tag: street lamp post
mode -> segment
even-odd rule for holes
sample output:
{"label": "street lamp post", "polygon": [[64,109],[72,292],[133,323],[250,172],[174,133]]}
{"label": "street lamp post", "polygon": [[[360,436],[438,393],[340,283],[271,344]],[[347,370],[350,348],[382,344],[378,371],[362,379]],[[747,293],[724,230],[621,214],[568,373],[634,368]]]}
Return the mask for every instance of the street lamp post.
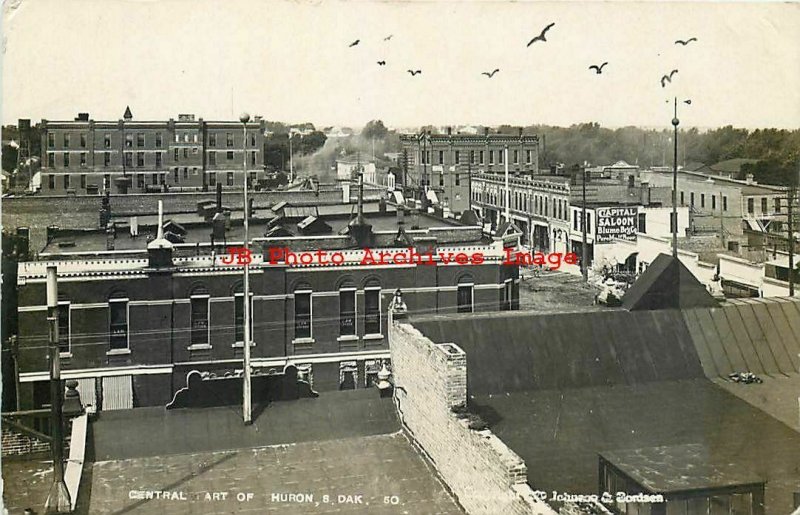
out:
{"label": "street lamp post", "polygon": [[[250,322],[249,265],[249,259],[245,259],[244,266],[243,291],[243,332],[244,336],[243,349],[243,419],[246,426],[252,423],[252,401],[250,355],[250,343],[251,339]],[[247,161],[247,124],[250,119],[249,114],[243,113],[240,117],[243,127],[243,181],[244,219],[243,223],[244,231],[244,241],[243,245],[245,249],[244,255],[249,257],[249,215]]]}

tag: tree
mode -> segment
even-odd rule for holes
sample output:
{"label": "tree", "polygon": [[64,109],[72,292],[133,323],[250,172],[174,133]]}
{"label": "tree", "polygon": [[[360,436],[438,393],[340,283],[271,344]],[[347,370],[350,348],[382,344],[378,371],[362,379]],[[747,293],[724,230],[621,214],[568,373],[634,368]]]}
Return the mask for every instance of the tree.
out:
{"label": "tree", "polygon": [[383,140],[387,135],[389,131],[384,125],[381,120],[374,120],[367,123],[361,133],[361,137],[367,140],[375,139],[378,140]]}

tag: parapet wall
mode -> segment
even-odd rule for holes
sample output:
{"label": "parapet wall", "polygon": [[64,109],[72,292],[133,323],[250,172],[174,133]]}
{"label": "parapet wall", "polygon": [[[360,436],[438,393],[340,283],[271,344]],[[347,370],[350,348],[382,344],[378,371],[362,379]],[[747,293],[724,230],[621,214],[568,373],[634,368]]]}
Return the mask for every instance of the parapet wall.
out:
{"label": "parapet wall", "polygon": [[462,506],[471,514],[556,514],[547,504],[537,499],[527,483],[527,469],[523,460],[490,431],[470,429],[468,420],[458,418],[451,408],[465,404],[467,399],[466,370],[466,353],[455,344],[435,344],[408,323],[389,322],[389,338],[395,388],[395,400],[402,421],[411,435],[427,454]]}

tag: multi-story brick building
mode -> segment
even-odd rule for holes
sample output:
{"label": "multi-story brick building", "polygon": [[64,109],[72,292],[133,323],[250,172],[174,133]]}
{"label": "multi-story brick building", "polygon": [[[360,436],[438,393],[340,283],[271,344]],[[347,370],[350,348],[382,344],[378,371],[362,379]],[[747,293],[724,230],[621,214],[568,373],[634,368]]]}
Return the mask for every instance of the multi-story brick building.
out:
{"label": "multi-story brick building", "polygon": [[42,146],[41,193],[45,195],[96,194],[108,189],[111,193],[143,193],[157,191],[205,190],[219,182],[226,187],[242,186],[245,167],[252,182],[264,179],[264,148],[265,122],[258,117],[247,124],[246,131],[242,122],[195,120],[194,115],[180,115],[178,120],[158,121],[135,121],[127,108],[124,118],[117,121],[94,121],[84,112],[73,121],[42,121],[40,125]]}
{"label": "multi-story brick building", "polygon": [[506,149],[508,156],[508,165],[511,173],[534,176],[538,171],[538,136],[523,135],[521,131],[518,135],[489,134],[487,129],[483,135],[453,134],[449,128],[446,134],[433,134],[429,133],[400,135],[403,148],[401,160],[406,193],[418,198],[430,198],[429,192],[434,192],[436,200],[445,205],[454,213],[460,213],[468,209],[471,192],[471,177],[476,173],[502,173],[505,169]]}
{"label": "multi-story brick building", "polygon": [[[375,213],[350,219],[350,206],[306,206],[278,205],[273,216],[251,221],[251,235],[268,234],[253,240],[254,260],[250,268],[253,337],[252,362],[257,374],[291,363],[302,369],[317,390],[339,389],[343,385],[368,386],[381,359],[389,358],[386,336],[386,309],[398,288],[411,313],[461,312],[514,309],[518,306],[518,268],[503,264],[504,247],[516,245],[516,238],[486,236],[478,226],[467,226],[414,211]],[[185,213],[164,224],[169,238],[183,231],[181,244],[158,238],[146,244],[146,234],[156,232],[154,226],[139,225],[139,237],[104,231],[69,231],[53,234],[39,260],[18,264],[20,409],[41,407],[48,399],[47,330],[44,274],[48,265],[57,265],[63,379],[78,378],[84,401],[104,409],[167,404],[178,389],[185,386],[188,371],[195,370],[221,375],[237,373],[242,368],[243,336],[242,266],[225,265],[224,248],[210,244],[210,228]],[[265,262],[264,256],[273,250],[341,252],[344,262],[338,265]],[[386,252],[433,252],[432,265],[410,262],[364,263],[365,247]],[[224,239],[229,247],[242,240],[242,228],[235,215]],[[483,255],[481,264],[442,259],[439,252]],[[107,239],[117,239],[110,251]]]}

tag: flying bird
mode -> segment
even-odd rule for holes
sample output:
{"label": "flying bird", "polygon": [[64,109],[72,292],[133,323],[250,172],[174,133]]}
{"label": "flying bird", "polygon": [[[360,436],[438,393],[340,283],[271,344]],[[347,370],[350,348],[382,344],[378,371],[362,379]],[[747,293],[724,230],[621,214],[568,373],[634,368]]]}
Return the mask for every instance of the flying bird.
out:
{"label": "flying bird", "polygon": [[528,42],[527,47],[530,47],[534,42],[538,41],[542,41],[546,42],[545,34],[556,24],[553,22],[548,25],[542,30],[540,34],[532,39]]}
{"label": "flying bird", "polygon": [[495,69],[491,72],[482,72],[482,74],[487,76],[488,78],[492,78],[496,73],[500,71],[499,69]]}
{"label": "flying bird", "polygon": [[416,74],[420,74],[423,72],[420,70],[410,70],[409,68],[408,73],[409,73],[413,76],[418,75]]}
{"label": "flying bird", "polygon": [[384,60],[380,61],[377,61],[377,64],[381,66],[384,66],[386,63],[386,61]]}
{"label": "flying bird", "polygon": [[383,41],[390,41],[393,36],[393,34],[391,34],[383,39],[385,40]]}
{"label": "flying bird", "polygon": [[349,47],[353,47],[359,44],[360,40],[361,39],[357,39],[349,45]]}
{"label": "flying bird", "polygon": [[694,41],[698,41],[696,37],[692,37],[692,38],[685,40],[677,40],[676,39],[675,44],[680,44],[684,46],[688,45],[690,42]]}
{"label": "flying bird", "polygon": [[686,99],[688,100],[684,100],[683,102],[688,105],[691,105],[692,102],[691,99]]}
{"label": "flying bird", "polygon": [[593,65],[589,66],[590,71],[592,69],[596,70],[596,74],[601,74],[602,72],[603,67],[607,65],[608,63],[609,62],[604,62],[598,67],[597,65]]}
{"label": "flying bird", "polygon": [[670,82],[671,84],[672,77],[679,71],[676,69],[674,69],[667,75],[662,76],[661,81],[662,88],[666,86],[666,82]]}

